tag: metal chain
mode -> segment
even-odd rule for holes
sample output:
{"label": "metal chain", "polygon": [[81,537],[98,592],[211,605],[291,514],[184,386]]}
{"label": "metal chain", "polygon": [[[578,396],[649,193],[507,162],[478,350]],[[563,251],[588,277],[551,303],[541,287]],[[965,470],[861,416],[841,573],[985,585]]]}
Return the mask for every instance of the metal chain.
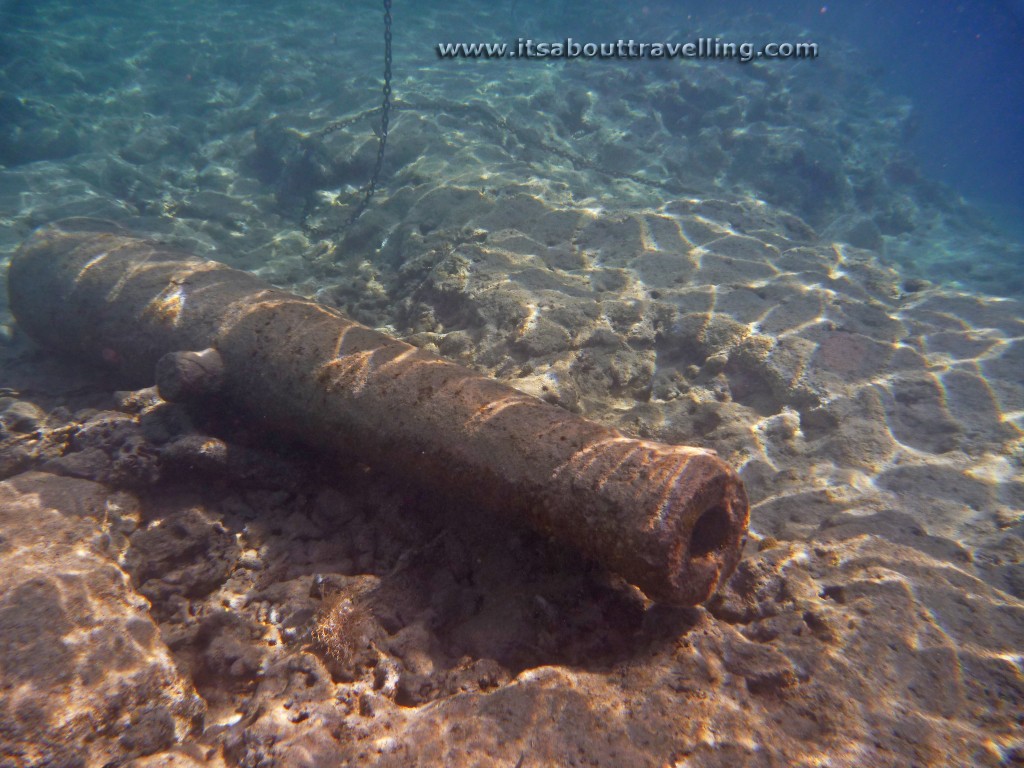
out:
{"label": "metal chain", "polygon": [[347,229],[364,213],[376,192],[383,163],[389,130],[390,114],[392,110],[440,111],[451,113],[476,113],[495,125],[507,135],[515,136],[524,146],[531,140],[547,151],[568,161],[578,168],[586,168],[611,177],[627,179],[642,185],[678,194],[694,191],[680,184],[660,181],[635,174],[610,171],[583,156],[548,142],[534,138],[526,139],[509,120],[492,109],[479,104],[460,104],[444,103],[440,100],[421,104],[396,101],[392,104],[392,18],[391,14],[392,0],[383,0],[384,16],[385,63],[381,105],[346,118],[332,122],[310,136],[316,138],[322,138],[379,113],[381,122],[376,160],[372,174],[361,201],[348,219],[339,226],[332,228],[320,228],[309,225],[307,219],[312,210],[308,203],[302,217],[302,227],[308,235],[321,239],[339,234]]}
{"label": "metal chain", "polygon": [[[390,104],[390,111],[407,111],[444,113],[479,117],[482,122],[494,125],[506,135],[514,137],[523,145],[533,144],[552,154],[568,161],[576,168],[585,168],[612,178],[630,180],[640,185],[674,194],[697,194],[698,190],[676,181],[663,181],[627,172],[612,171],[585,157],[548,141],[539,140],[533,135],[528,137],[506,118],[487,106],[477,103],[468,104],[436,99],[428,103],[396,100]],[[375,107],[331,123],[310,135],[316,138],[324,137],[381,113],[383,107]],[[332,230],[322,230],[305,226],[306,231],[321,237],[341,233],[355,218]]]}
{"label": "metal chain", "polygon": [[392,19],[391,12],[392,0],[383,0],[384,18],[385,61],[382,94],[380,133],[376,160],[374,169],[363,199],[349,220],[349,225],[353,222],[364,212],[375,193],[383,163],[389,128],[392,86]]}
{"label": "metal chain", "polygon": [[304,212],[302,224],[305,231],[312,236],[320,238],[339,234],[353,224],[367,208],[376,190],[383,164],[389,129],[392,87],[392,17],[391,12],[392,0],[383,0],[384,16],[384,38],[385,44],[384,71],[381,106],[350,118],[333,123],[314,135],[322,137],[355,123],[369,114],[380,112],[381,117],[378,147],[374,169],[361,201],[349,218],[341,226],[328,230],[310,226],[307,222],[309,208]]}

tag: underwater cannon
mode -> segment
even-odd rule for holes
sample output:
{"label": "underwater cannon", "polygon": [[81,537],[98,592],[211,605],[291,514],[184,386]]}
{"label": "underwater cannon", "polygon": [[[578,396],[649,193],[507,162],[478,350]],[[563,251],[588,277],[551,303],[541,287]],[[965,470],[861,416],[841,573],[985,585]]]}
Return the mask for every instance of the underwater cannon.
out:
{"label": "underwater cannon", "polygon": [[251,274],[133,237],[50,226],[34,233],[15,254],[9,272],[10,305],[20,326],[43,347],[114,366],[128,386],[152,385],[156,363],[170,352],[216,350],[220,394],[267,428],[293,435],[318,449],[363,462],[474,504],[486,515],[508,515],[601,563],[661,602],[691,606],[705,601],[738,564],[749,515],[747,497],[737,474],[711,451],[632,438],[350,320],[331,308],[275,288]]}

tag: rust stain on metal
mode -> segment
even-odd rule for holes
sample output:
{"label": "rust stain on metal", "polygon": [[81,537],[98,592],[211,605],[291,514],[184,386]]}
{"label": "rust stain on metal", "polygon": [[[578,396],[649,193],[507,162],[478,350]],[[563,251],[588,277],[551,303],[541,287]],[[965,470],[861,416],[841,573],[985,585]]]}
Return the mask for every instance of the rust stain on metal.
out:
{"label": "rust stain on metal", "polygon": [[8,279],[12,310],[25,330],[44,346],[96,360],[116,360],[130,385],[151,385],[155,362],[168,352],[214,349],[224,364],[222,392],[272,428],[289,432],[331,453],[344,454],[475,503],[487,512],[515,517],[614,570],[658,600],[680,605],[703,603],[737,565],[748,519],[748,502],[738,475],[711,451],[630,438],[347,319],[338,312],[267,285],[253,275],[148,242],[119,235],[77,232],[51,227],[36,232],[15,254]]}

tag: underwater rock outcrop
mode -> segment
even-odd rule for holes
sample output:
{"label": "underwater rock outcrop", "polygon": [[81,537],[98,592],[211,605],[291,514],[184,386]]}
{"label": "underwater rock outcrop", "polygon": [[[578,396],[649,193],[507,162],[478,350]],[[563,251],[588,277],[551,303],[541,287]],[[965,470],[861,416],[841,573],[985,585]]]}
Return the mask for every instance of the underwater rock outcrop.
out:
{"label": "underwater rock outcrop", "polygon": [[138,503],[131,494],[110,491],[97,482],[28,471],[0,483],[0,527],[2,534],[0,569],[0,766],[71,766],[124,765],[129,759],[162,751],[200,730],[206,707],[165,646],[145,600],[132,590],[128,576],[116,562],[139,519]]}
{"label": "underwater rock outcrop", "polygon": [[748,519],[748,502],[740,479],[713,451],[633,439],[352,321],[316,302],[273,288],[251,274],[178,252],[155,243],[111,233],[79,232],[49,226],[33,235],[13,258],[9,278],[10,305],[22,328],[42,345],[114,367],[128,385],[150,384],[157,361],[171,351],[216,349],[224,365],[222,394],[266,428],[294,435],[324,451],[366,462],[475,504],[488,513],[506,513],[603,564],[658,600],[683,606],[704,602],[734,569],[740,557]]}

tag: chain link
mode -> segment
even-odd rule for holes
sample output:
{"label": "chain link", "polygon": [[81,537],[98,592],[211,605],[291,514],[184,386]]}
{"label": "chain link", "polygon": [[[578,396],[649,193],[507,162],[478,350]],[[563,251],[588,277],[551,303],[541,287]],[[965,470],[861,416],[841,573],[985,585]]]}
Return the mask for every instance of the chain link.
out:
{"label": "chain link", "polygon": [[381,117],[377,154],[374,169],[361,201],[349,218],[340,226],[333,229],[323,229],[314,227],[308,224],[309,208],[304,212],[302,222],[303,229],[310,235],[322,239],[328,236],[339,234],[353,224],[367,208],[376,191],[383,164],[389,131],[392,88],[392,17],[391,12],[392,0],[383,0],[384,16],[384,38],[385,44],[384,71],[381,106],[350,118],[333,123],[313,136],[322,137],[353,124],[370,114],[379,112]]}
{"label": "chain link", "polygon": [[583,156],[547,141],[525,136],[505,117],[486,105],[480,104],[453,103],[436,100],[429,103],[416,103],[392,100],[392,0],[383,0],[384,18],[385,63],[381,105],[330,123],[309,136],[320,139],[376,115],[380,114],[380,130],[376,160],[370,180],[357,207],[344,223],[334,228],[319,228],[308,224],[308,217],[312,211],[308,205],[302,216],[302,227],[308,235],[321,239],[340,234],[350,227],[366,210],[376,192],[383,164],[389,129],[391,111],[406,110],[455,114],[475,114],[499,128],[506,136],[513,136],[524,146],[533,143],[550,153],[569,161],[575,168],[586,168],[610,177],[629,180],[641,185],[677,194],[692,193],[696,191],[680,184],[655,180],[637,174],[614,172]]}
{"label": "chain link", "polygon": [[[391,102],[389,111],[413,111],[427,113],[441,113],[452,115],[474,116],[484,123],[489,123],[498,128],[505,136],[517,139],[524,146],[532,144],[571,163],[576,169],[588,169],[612,178],[629,180],[640,185],[674,194],[698,194],[700,190],[672,181],[662,181],[637,174],[609,170],[598,163],[549,141],[539,140],[534,136],[527,136],[506,118],[489,107],[478,103],[470,104],[452,102],[439,99],[430,102],[413,102],[397,100]],[[383,107],[375,107],[330,123],[311,135],[316,138],[324,137],[381,113]],[[305,231],[321,237],[340,233],[354,222],[356,217],[352,217],[344,224],[332,230],[321,230],[304,225]]]}

